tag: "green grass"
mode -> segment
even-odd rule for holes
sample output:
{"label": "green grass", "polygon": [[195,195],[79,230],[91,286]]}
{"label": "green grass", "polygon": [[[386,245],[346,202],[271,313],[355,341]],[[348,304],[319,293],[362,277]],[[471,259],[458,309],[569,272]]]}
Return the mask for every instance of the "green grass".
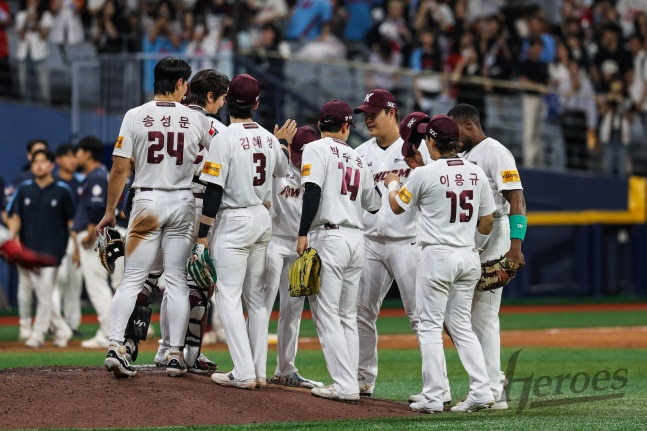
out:
{"label": "green grass", "polygon": [[[562,313],[524,314],[504,314],[500,316],[502,330],[544,329],[557,328],[577,328],[607,326],[642,326],[647,325],[647,314],[643,311],[610,311],[608,312],[584,312]],[[386,335],[411,333],[407,317],[385,317],[378,318],[378,333]],[[0,342],[17,340],[18,334],[18,326],[0,326]],[[300,336],[305,337],[317,337],[313,321],[305,318],[302,322]],[[85,338],[90,338],[99,327],[95,324],[85,324],[80,328]],[[270,321],[270,333],[276,333],[277,321]],[[155,329],[158,330],[158,326],[154,324]]]}
{"label": "green grass", "polygon": [[[247,430],[273,429],[358,430],[400,429],[405,430],[440,429],[447,430],[487,429],[498,430],[606,430],[610,429],[643,430],[647,428],[647,367],[643,366],[647,350],[614,349],[610,350],[547,348],[528,348],[520,352],[514,374],[516,380],[531,377],[533,384],[542,376],[574,375],[583,372],[593,376],[600,371],[607,370],[612,374],[623,367],[628,370],[626,386],[618,390],[594,391],[591,386],[579,395],[569,393],[568,382],[564,384],[563,395],[555,395],[556,383],[552,384],[546,397],[536,396],[531,390],[528,405],[521,413],[516,410],[522,395],[523,381],[512,381],[510,393],[512,400],[510,410],[503,412],[485,412],[470,414],[421,415],[409,418],[341,421],[261,424],[224,427],[218,429]],[[380,354],[380,373],[374,396],[403,401],[411,394],[419,391],[422,383],[420,354],[418,350],[382,350]],[[0,368],[22,365],[100,365],[103,358],[103,352],[61,352],[17,353],[0,353]],[[310,378],[330,382],[320,351],[300,351],[297,364],[302,374]],[[467,393],[467,378],[454,349],[448,349],[446,353],[452,392],[455,401]],[[533,402],[545,400],[557,400],[573,396],[589,396],[597,394],[624,394],[624,398],[550,407],[531,408]],[[225,370],[232,365],[226,352],[215,352],[207,350],[207,354],[221,364]],[[508,360],[517,349],[506,348],[502,350],[503,368],[507,370]],[[268,360],[268,371],[274,370],[275,356],[271,350]],[[152,361],[152,352],[143,352],[142,362]],[[207,430],[211,427],[192,427],[193,430]],[[170,428],[148,428],[168,431]]]}

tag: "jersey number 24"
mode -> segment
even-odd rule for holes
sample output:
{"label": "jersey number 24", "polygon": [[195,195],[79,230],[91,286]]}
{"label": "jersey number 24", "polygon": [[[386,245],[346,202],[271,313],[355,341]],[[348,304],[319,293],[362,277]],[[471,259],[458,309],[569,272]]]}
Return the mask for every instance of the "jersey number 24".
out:
{"label": "jersey number 24", "polygon": [[163,132],[157,131],[148,131],[148,141],[153,143],[148,147],[147,158],[147,162],[153,164],[159,164],[164,158],[164,149],[166,146],[166,153],[170,156],[176,158],[176,165],[183,165],[184,133],[180,132],[177,133],[177,146],[175,142],[175,132],[169,132],[165,135]]}

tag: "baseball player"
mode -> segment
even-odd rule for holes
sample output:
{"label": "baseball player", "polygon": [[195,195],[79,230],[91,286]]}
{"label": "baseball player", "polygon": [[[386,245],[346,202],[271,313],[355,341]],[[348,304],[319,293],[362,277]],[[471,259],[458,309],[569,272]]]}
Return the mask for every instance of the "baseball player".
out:
{"label": "baseball player", "polygon": [[96,312],[99,323],[99,328],[94,336],[81,342],[82,347],[91,349],[106,348],[109,343],[110,313],[110,304],[113,294],[109,281],[108,274],[103,267],[94,250],[96,239],[94,232],[95,225],[100,221],[106,209],[108,182],[108,171],[101,161],[103,149],[103,143],[96,137],[89,136],[82,139],[79,143],[76,155],[79,164],[86,176],[81,188],[81,192],[74,219],[72,234],[77,244],[76,248],[85,285],[88,296]]}
{"label": "baseball player", "polygon": [[[215,383],[225,386],[249,389],[266,385],[266,366],[268,329],[267,322],[269,313],[262,288],[265,269],[266,253],[272,230],[270,213],[263,203],[269,200],[272,189],[271,175],[282,176],[288,167],[287,146],[282,154],[281,145],[276,137],[253,121],[253,111],[259,107],[259,84],[252,76],[244,74],[235,76],[230,83],[227,94],[227,109],[231,123],[227,129],[217,135],[206,159],[200,179],[207,183],[197,243],[208,245],[207,234],[220,207],[222,211],[215,238],[210,248],[218,277],[217,303],[234,367],[230,373],[214,373],[211,377]],[[243,313],[241,297],[245,301],[248,317],[246,324]]]}
{"label": "baseball player", "polygon": [[300,220],[302,201],[301,178],[301,162],[304,146],[320,138],[319,134],[307,125],[297,129],[290,145],[290,163],[284,176],[276,176],[273,180],[273,188],[270,212],[272,219],[272,236],[267,249],[266,266],[266,278],[267,310],[271,312],[278,291],[280,295],[280,307],[277,334],[277,367],[273,378],[270,383],[310,388],[323,387],[322,383],[303,378],[299,373],[295,365],[300,324],[305,298],[289,296],[288,276],[290,265],[297,259],[296,249],[298,226]]}
{"label": "baseball player", "polygon": [[[207,321],[209,309],[212,309],[214,326],[220,326],[220,318],[215,306],[213,292],[204,292],[198,288],[192,278],[188,275],[187,280],[191,308],[184,354],[189,372],[204,374],[215,370],[218,366],[200,352]],[[203,114],[211,121],[211,125],[214,135],[227,129],[216,117],[217,112],[224,104],[229,81],[225,75],[213,69],[205,69],[196,73],[190,81],[190,91],[187,95],[186,102],[188,107]],[[192,186],[192,191],[196,201],[196,218],[193,241],[197,239],[205,188],[205,184],[198,179],[204,164],[204,160],[207,155],[207,150],[203,148],[194,163],[195,169]],[[160,311],[161,318],[160,324],[162,335],[162,339],[155,357],[155,363],[159,366],[166,366],[166,354],[170,347],[168,321],[164,318],[168,302],[165,291],[162,302]],[[152,271],[153,276],[149,277],[147,284],[144,288],[147,292],[145,303],[139,304],[146,307],[148,300],[148,296],[152,291],[151,287],[156,285],[162,271],[161,258],[158,267]]]}
{"label": "baseball player", "polygon": [[[476,164],[484,170],[487,176],[496,207],[494,214],[494,226],[489,240],[480,256],[482,262],[506,256],[518,262],[524,262],[521,246],[525,236],[527,221],[525,216],[526,206],[521,182],[514,158],[508,149],[495,139],[486,136],[481,127],[478,111],[473,106],[465,104],[457,104],[447,114],[457,122],[460,132],[460,149],[463,153],[463,158]],[[496,402],[492,409],[503,410],[508,408],[506,393],[504,389],[505,377],[501,370],[500,355],[500,337],[499,312],[502,293],[502,288],[489,291],[475,291],[472,306],[472,326],[482,347],[490,383]]]}
{"label": "baseball player", "polygon": [[[373,392],[378,370],[376,321],[383,301],[395,278],[399,289],[404,308],[413,331],[417,331],[418,320],[415,314],[415,271],[412,271],[410,262],[417,262],[420,249],[416,240],[416,210],[406,213],[404,220],[396,220],[397,216],[390,211],[381,211],[374,214],[364,212],[364,243],[365,249],[362,275],[360,279],[357,301],[357,322],[359,337],[359,363],[358,380],[361,396],[371,396]],[[408,178],[413,170],[406,164],[402,154],[403,141],[400,136],[397,114],[397,104],[392,94],[383,89],[375,89],[368,92],[362,105],[354,109],[355,114],[363,113],[366,127],[373,137],[358,147],[357,152],[372,172],[375,185],[382,189],[382,205],[388,204],[388,194],[382,183],[387,174],[392,172],[404,179]]]}
{"label": "baseball player", "polygon": [[27,246],[42,253],[50,254],[56,258],[56,266],[44,268],[38,272],[31,272],[24,268],[19,267],[19,283],[24,286],[21,292],[35,293],[38,301],[35,320],[29,337],[25,342],[26,347],[39,348],[43,346],[45,337],[51,324],[55,331],[53,344],[57,347],[66,347],[68,341],[72,336],[72,331],[61,315],[60,308],[54,307],[54,291],[56,287],[58,266],[65,254],[69,238],[69,231],[74,213],[74,192],[64,183],[55,180],[52,174],[55,156],[50,150],[37,150],[32,155],[31,170],[35,178],[21,183],[12,197],[7,209],[9,215],[8,226],[12,237],[19,236],[21,241]]}
{"label": "baseball player", "polygon": [[319,114],[319,128],[323,138],[307,145],[303,152],[301,182],[304,187],[303,205],[296,253],[302,255],[309,243],[320,254],[322,262],[320,294],[309,297],[314,320],[329,371],[334,383],[324,388],[312,388],[312,395],[339,401],[354,402],[360,399],[357,378],[359,355],[359,342],[357,322],[357,296],[364,259],[364,210],[376,213],[381,206],[381,197],[374,184],[372,171],[358,153],[346,144],[352,125],[352,111],[349,105],[339,100],[333,100],[323,105]]}
{"label": "baseball player", "polygon": [[418,205],[420,211],[418,237],[422,247],[416,281],[416,301],[419,320],[418,332],[422,355],[423,399],[410,404],[411,409],[418,412],[431,413],[443,411],[445,384],[442,371],[446,366],[442,340],[443,322],[449,327],[461,360],[470,380],[470,392],[465,401],[453,407],[451,411],[475,411],[489,407],[494,403],[480,346],[470,324],[470,311],[474,287],[480,276],[480,265],[477,248],[481,248],[485,243],[492,228],[493,213],[496,208],[483,170],[457,157],[459,135],[457,123],[443,115],[436,115],[427,123],[419,124],[418,131],[426,133],[426,144],[435,162],[415,170],[400,189],[400,178],[391,172],[384,181],[389,190],[389,203],[392,211],[398,215]]}
{"label": "baseball player", "polygon": [[205,115],[179,104],[186,92],[191,69],[184,60],[165,56],[155,66],[154,99],[126,113],[113,152],[114,160],[109,179],[106,213],[95,229],[98,233],[104,226],[115,226],[115,210],[129,172],[131,156],[135,161],[135,178],[132,186],[136,191],[127,231],[125,257],[125,275],[112,301],[110,315],[110,343],[105,361],[106,368],[118,377],[128,377],[136,374],[128,359],[129,352],[124,344],[124,334],[141,288],[149,275],[160,247],[162,251],[168,303],[165,317],[168,321],[170,346],[167,356],[166,371],[169,376],[180,376],[188,370],[181,351],[184,347],[189,315],[189,290],[186,284],[186,259],[190,251],[195,218],[195,201],[191,188],[195,160],[200,151],[199,144],[209,148],[211,137],[211,123]]}

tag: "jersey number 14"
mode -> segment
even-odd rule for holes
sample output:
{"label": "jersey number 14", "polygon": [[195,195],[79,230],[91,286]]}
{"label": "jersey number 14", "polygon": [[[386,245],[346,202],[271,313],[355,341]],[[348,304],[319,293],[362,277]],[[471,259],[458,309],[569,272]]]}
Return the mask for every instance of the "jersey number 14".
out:
{"label": "jersey number 14", "polygon": [[350,191],[350,195],[349,197],[351,201],[355,201],[359,190],[360,180],[360,170],[349,166],[350,167],[345,166],[342,162],[338,162],[338,167],[341,171],[342,179],[341,184],[341,188],[340,193],[343,195],[347,195]]}

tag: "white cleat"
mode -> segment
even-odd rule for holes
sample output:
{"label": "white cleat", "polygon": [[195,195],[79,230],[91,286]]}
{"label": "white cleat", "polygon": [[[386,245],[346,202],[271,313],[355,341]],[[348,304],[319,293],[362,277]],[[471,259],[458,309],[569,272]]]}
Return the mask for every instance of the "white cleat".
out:
{"label": "white cleat", "polygon": [[374,391],[374,389],[375,383],[368,383],[363,377],[359,377],[358,379],[359,393],[360,396],[371,397]]}
{"label": "white cleat", "polygon": [[210,376],[213,382],[222,386],[234,387],[235,388],[253,390],[256,386],[256,379],[243,380],[239,380],[235,378],[231,372],[229,373],[214,373]]}
{"label": "white cleat", "polygon": [[460,402],[451,408],[451,412],[473,412],[490,408],[494,404],[494,400],[482,401],[484,402],[474,400],[470,395],[464,401]]}
{"label": "white cleat", "polygon": [[351,403],[355,403],[360,401],[360,395],[358,394],[347,395],[339,394],[333,385],[331,385],[321,388],[315,388],[311,389],[312,395],[318,397],[343,402]]}

